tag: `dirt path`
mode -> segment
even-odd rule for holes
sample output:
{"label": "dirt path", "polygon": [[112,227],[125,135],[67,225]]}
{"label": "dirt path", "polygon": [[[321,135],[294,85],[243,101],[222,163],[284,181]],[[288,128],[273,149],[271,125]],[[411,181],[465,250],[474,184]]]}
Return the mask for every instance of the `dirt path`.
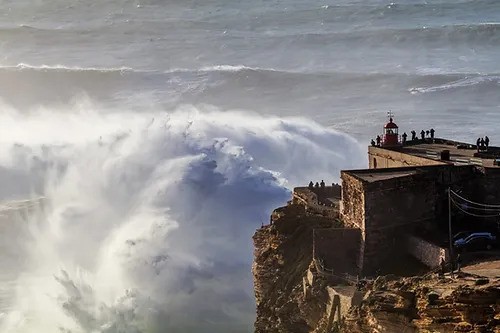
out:
{"label": "dirt path", "polygon": [[491,261],[479,263],[464,267],[463,271],[467,273],[474,274],[490,278],[500,278],[500,260],[494,260],[496,261]]}

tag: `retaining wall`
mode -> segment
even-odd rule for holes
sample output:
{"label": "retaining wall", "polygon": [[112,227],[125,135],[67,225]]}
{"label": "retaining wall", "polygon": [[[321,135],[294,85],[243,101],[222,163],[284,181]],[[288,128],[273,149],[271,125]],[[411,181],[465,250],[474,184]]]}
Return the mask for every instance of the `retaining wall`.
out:
{"label": "retaining wall", "polygon": [[431,268],[435,268],[439,266],[442,258],[448,263],[449,257],[449,251],[445,248],[439,246],[423,239],[415,236],[407,236],[407,251],[418,260],[427,266]]}

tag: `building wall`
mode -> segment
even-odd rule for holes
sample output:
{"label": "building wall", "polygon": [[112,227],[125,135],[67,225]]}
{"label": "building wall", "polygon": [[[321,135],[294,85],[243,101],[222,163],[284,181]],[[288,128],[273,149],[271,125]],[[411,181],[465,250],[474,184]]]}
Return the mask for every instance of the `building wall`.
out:
{"label": "building wall", "polygon": [[416,174],[371,182],[363,181],[361,177],[363,173],[384,172],[392,172],[388,169],[378,171],[370,170],[343,171],[341,177],[343,182],[342,191],[342,206],[341,215],[344,222],[349,226],[355,226],[361,229],[361,236],[362,242],[360,250],[363,254],[360,261],[364,274],[372,274],[386,262],[392,260],[395,255],[407,253],[405,242],[406,234],[416,233],[423,234],[432,232],[447,220],[447,188],[451,186],[468,184],[471,188],[477,185],[478,175],[474,167],[446,165],[441,165],[408,168],[418,171]]}
{"label": "building wall", "polygon": [[483,202],[489,204],[500,204],[500,168],[486,168],[484,171],[484,177],[481,178],[481,183],[483,190]]}
{"label": "building wall", "polygon": [[449,261],[449,251],[446,249],[423,239],[418,237],[412,236],[408,236],[406,240],[407,250],[411,255],[430,268],[434,268],[439,267],[442,258],[447,262]]}
{"label": "building wall", "polygon": [[363,268],[365,273],[371,274],[384,265],[386,261],[393,259],[397,255],[405,253],[403,237],[407,232],[411,233],[416,228],[426,229],[426,225],[436,218],[435,205],[437,194],[437,190],[434,179],[424,174],[395,178],[384,181],[376,182],[368,185],[365,194],[365,230]]}
{"label": "building wall", "polygon": [[342,185],[341,202],[341,216],[345,225],[349,227],[356,227],[364,230],[364,209],[365,205],[364,200],[364,189],[362,181],[346,172],[342,171],[341,174]]}
{"label": "building wall", "polygon": [[439,165],[443,165],[447,163],[436,160],[429,159],[404,153],[383,148],[370,146],[368,149],[369,165],[370,169],[386,168],[399,167],[418,166]]}
{"label": "building wall", "polygon": [[361,230],[356,228],[338,228],[330,229],[314,229],[314,253],[315,259],[321,259],[326,269],[333,269],[334,274],[341,275],[345,273],[353,275],[359,274],[360,260]]}

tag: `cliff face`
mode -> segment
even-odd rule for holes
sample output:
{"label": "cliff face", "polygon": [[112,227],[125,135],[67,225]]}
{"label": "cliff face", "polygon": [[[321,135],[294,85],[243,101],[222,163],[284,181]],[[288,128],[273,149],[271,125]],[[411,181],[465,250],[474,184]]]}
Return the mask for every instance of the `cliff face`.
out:
{"label": "cliff face", "polygon": [[316,270],[316,266],[312,264],[312,230],[316,228],[339,227],[330,219],[308,214],[301,205],[290,205],[276,210],[272,217],[273,223],[258,230],[254,235],[255,257],[253,267],[257,312],[255,327],[257,333],[270,332],[337,332],[362,333],[385,332],[395,333],[432,332],[500,332],[500,279],[487,279],[465,274],[453,279],[448,276],[442,278],[435,274],[409,278],[401,278],[394,276],[380,277],[368,283],[364,289],[358,292],[354,286],[339,286],[338,281],[333,281]]}
{"label": "cliff face", "polygon": [[343,328],[345,332],[408,332],[500,332],[500,280],[491,281],[486,279],[464,274],[455,279],[449,277],[440,278],[435,274],[430,274],[423,277],[403,278],[396,278],[389,282],[387,277],[379,277],[367,292],[360,307],[352,307],[345,320]]}
{"label": "cliff face", "polygon": [[311,297],[304,298],[303,281],[304,276],[309,267],[312,260],[312,229],[318,228],[332,227],[332,221],[326,218],[307,216],[302,205],[290,205],[276,210],[272,217],[273,224],[258,230],[253,237],[255,246],[253,270],[257,310],[257,319],[255,325],[256,332],[312,332],[325,311],[327,295],[325,282],[318,281],[317,287],[310,290]]}

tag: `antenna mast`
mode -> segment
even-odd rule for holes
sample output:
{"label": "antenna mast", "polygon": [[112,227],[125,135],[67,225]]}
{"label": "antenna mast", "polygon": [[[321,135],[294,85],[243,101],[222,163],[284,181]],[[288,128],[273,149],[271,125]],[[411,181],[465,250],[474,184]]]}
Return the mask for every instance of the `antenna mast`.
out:
{"label": "antenna mast", "polygon": [[388,118],[391,120],[393,119],[394,115],[392,111],[390,109],[387,113]]}

